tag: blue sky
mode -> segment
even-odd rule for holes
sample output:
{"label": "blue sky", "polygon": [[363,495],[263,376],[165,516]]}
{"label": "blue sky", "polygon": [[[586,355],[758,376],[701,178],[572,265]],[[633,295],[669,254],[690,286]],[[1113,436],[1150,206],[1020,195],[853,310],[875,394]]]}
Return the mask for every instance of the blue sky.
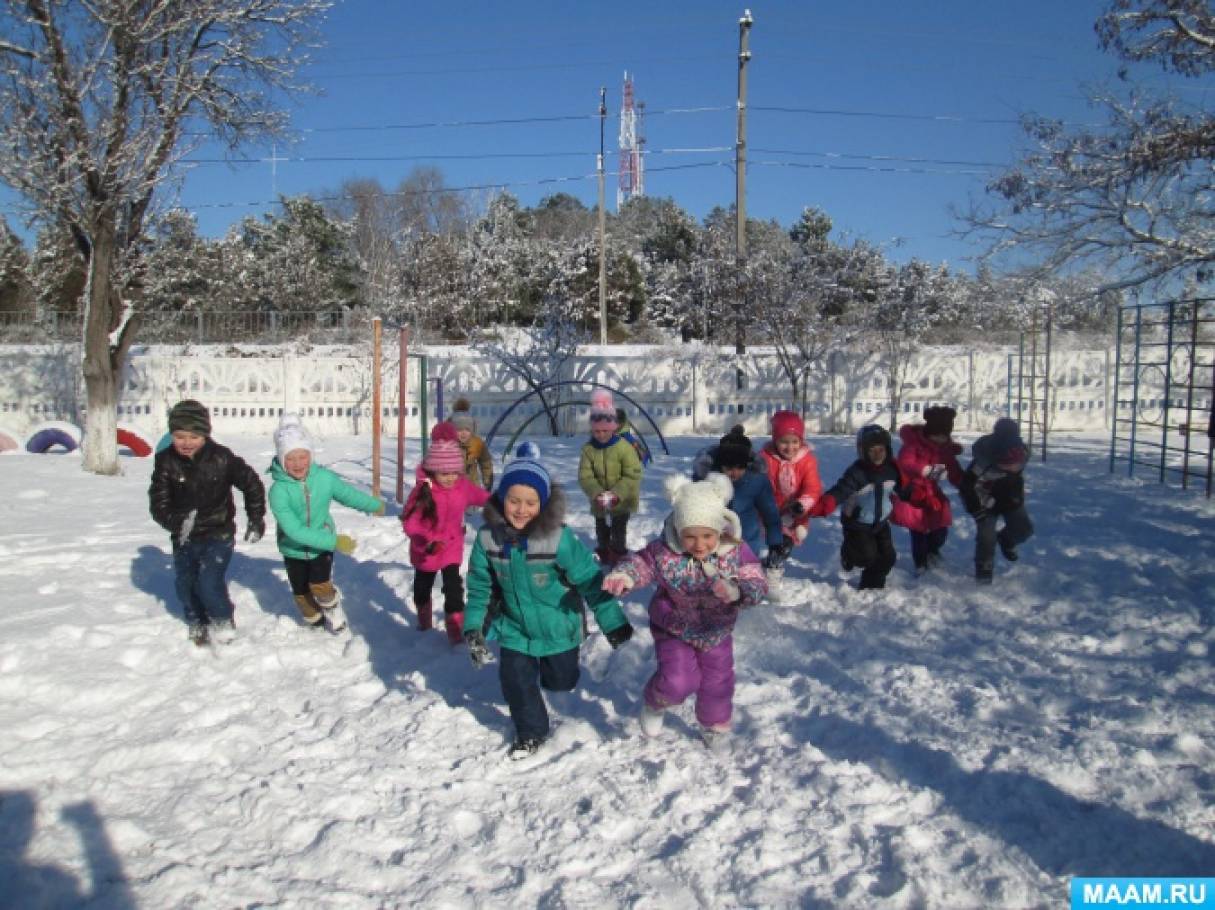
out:
{"label": "blue sky", "polygon": [[[607,87],[610,116],[619,110],[623,71],[634,73],[637,97],[646,103],[647,193],[671,197],[697,217],[734,199],[733,153],[739,17],[744,3],[696,2],[582,4],[520,0],[510,3],[345,1],[333,8],[324,29],[328,41],[306,72],[322,94],[292,103],[297,142],[274,150],[249,148],[247,164],[196,163],[184,181],[180,202],[197,213],[202,233],[217,236],[242,217],[272,211],[275,193],[329,195],[350,177],[375,177],[389,190],[420,163],[438,167],[452,187],[503,186],[529,205],[554,192],[568,192],[594,205],[599,87]],[[1098,50],[1092,25],[1105,3],[1086,0],[1026,0],[1018,2],[851,0],[833,3],[786,2],[752,5],[747,212],[789,225],[808,204],[833,217],[837,236],[861,237],[886,246],[895,260],[915,256],[962,266],[975,249],[948,235],[954,224],[947,210],[981,194],[988,177],[1013,160],[1021,140],[1016,117],[1027,110],[1075,122],[1094,121],[1078,86],[1112,80],[1117,61]],[[1192,100],[1202,97],[1193,81],[1174,80]],[[608,116],[608,148],[614,154],[618,121]],[[215,160],[218,151],[204,147],[191,157]],[[516,121],[479,125],[423,126],[472,121]],[[468,191],[482,207],[490,189]],[[1166,77],[1150,69],[1140,74],[1159,84]],[[609,207],[614,208],[614,178],[609,179]]]}

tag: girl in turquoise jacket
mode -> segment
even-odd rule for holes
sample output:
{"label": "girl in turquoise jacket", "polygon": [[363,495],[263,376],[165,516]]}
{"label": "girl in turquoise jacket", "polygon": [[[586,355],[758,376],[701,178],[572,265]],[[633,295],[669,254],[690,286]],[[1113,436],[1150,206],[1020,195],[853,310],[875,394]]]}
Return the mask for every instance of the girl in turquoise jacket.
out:
{"label": "girl in turquoise jacket", "polygon": [[277,544],[284,561],[294,599],[306,623],[312,628],[338,632],[346,626],[340,591],[331,581],[334,550],[349,554],[355,549],[356,541],[347,535],[337,533],[329,512],[331,500],[369,514],[383,514],[385,506],[382,500],[356,489],[327,468],[314,464],[312,442],[296,414],[285,414],[275,434],[276,457],[268,470],[274,480],[269,492],[269,505],[277,523]]}
{"label": "girl in turquoise jacket", "polygon": [[579,650],[583,635],[583,598],[594,613],[599,626],[614,649],[629,639],[633,631],[619,603],[602,589],[602,571],[585,544],[564,524],[564,496],[538,460],[538,447],[526,442],[504,471],[496,493],[483,510],[485,521],[474,542],[468,569],[464,632],[473,665],[479,668],[492,660],[482,628],[489,614],[489,638],[500,642],[500,682],[517,732],[510,758],[523,758],[535,752],[549,733],[550,725],[541,687],[553,691],[572,691],[579,679]]}

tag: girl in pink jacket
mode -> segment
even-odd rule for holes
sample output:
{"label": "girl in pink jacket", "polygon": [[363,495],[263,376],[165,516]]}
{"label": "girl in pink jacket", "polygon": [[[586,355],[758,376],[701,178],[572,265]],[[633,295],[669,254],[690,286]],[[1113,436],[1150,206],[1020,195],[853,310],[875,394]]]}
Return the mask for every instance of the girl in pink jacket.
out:
{"label": "girl in pink jacket", "polygon": [[486,490],[470,481],[464,473],[464,460],[455,425],[442,421],[432,430],[430,447],[418,473],[418,480],[402,511],[403,530],[410,538],[409,560],[415,569],[413,595],[418,618],[418,630],[429,630],[432,626],[431,595],[437,574],[442,573],[444,601],[444,624],[449,641],[454,645],[462,641],[464,603],[463,582],[460,573],[464,548],[464,516],[467,508],[484,506],[490,495]]}
{"label": "girl in pink jacket", "polygon": [[905,523],[910,532],[913,560],[918,575],[940,563],[940,551],[946,541],[952,521],[950,502],[940,485],[945,477],[956,487],[962,480],[962,471],[956,457],[963,450],[951,437],[956,411],[950,407],[934,406],[923,410],[924,425],[904,425],[899,432],[902,445],[896,460],[908,482],[911,503],[919,507],[917,520]]}

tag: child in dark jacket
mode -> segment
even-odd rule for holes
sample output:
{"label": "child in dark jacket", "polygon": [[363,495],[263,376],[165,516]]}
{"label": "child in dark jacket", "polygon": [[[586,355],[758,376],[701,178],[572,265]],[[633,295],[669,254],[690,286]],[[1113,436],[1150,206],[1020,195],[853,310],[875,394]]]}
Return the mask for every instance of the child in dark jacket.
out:
{"label": "child in dark jacket", "polygon": [[719,472],[729,478],[734,488],[727,507],[737,516],[741,526],[741,538],[755,554],[767,550],[762,564],[768,569],[779,569],[792,549],[792,541],[784,535],[774,494],[766,472],[766,463],[753,449],[742,425],[735,425],[715,446],[698,453],[693,464],[693,481],[702,481],[712,472]]}
{"label": "child in dark jacket", "polygon": [[918,575],[941,562],[940,553],[952,524],[952,514],[948,498],[941,487],[941,481],[946,478],[956,487],[962,482],[962,470],[956,458],[963,449],[951,439],[956,412],[952,407],[934,406],[923,410],[924,423],[920,425],[909,424],[901,427],[899,432],[902,443],[897,459],[898,464],[908,481],[912,501],[921,507],[921,520],[909,526],[913,560]]}
{"label": "child in dark jacket", "polygon": [[333,581],[334,551],[351,555],[357,542],[349,535],[337,533],[330,511],[330,503],[336,502],[369,514],[383,514],[385,505],[383,501],[350,485],[331,470],[315,463],[312,440],[296,414],[283,414],[274,436],[276,456],[269,469],[273,481],[269,493],[270,508],[277,522],[276,539],[297,608],[311,629],[339,632],[347,627],[340,591]]}
{"label": "child in dark jacket", "polygon": [[179,401],[169,412],[169,429],[173,443],[156,455],[149,492],[152,519],[171,533],[176,593],[183,606],[190,641],[199,646],[209,643],[212,628],[222,640],[234,635],[233,605],[227,593],[226,572],[234,550],[235,512],[232,487],[242,490],[247,520],[245,540],[255,544],[265,534],[265,489],[256,472],[241,458],[211,438],[211,424],[208,409],[195,399]]}
{"label": "child in dark jacket", "polygon": [[618,602],[602,590],[603,573],[585,544],[564,524],[565,498],[540,461],[538,447],[526,442],[519,449],[520,456],[505,466],[496,492],[484,508],[485,523],[477,533],[469,563],[464,636],[474,668],[493,661],[482,628],[492,602],[495,606],[487,637],[500,641],[499,678],[517,734],[509,756],[517,760],[532,755],[549,735],[550,721],[541,689],[570,692],[578,683],[580,647],[583,636],[583,597],[613,649],[631,639],[633,630]]}
{"label": "child in dark jacket", "polygon": [[645,687],[641,726],[646,737],[659,735],[665,710],[696,694],[695,712],[706,744],[715,752],[727,751],[735,680],[732,634],[740,610],[759,604],[768,593],[764,573],[750,548],[741,539],[739,518],[725,506],[733,488],[724,474],[710,473],[705,481],[691,482],[677,476],[668,479],[667,490],[673,505],[660,537],[623,561],[604,579],[604,589],[615,595],[654,583],[657,588],[648,608],[658,667]]}
{"label": "child in dark jacket", "polygon": [[432,592],[437,575],[442,574],[444,599],[444,625],[449,642],[456,646],[462,639],[464,613],[464,592],[460,569],[463,561],[465,532],[464,516],[467,508],[484,505],[490,494],[466,476],[455,426],[449,422],[439,422],[432,431],[431,444],[417,475],[417,482],[402,510],[403,529],[410,539],[409,559],[415,570],[413,593],[420,632],[432,628]]}
{"label": "child in dark jacket", "polygon": [[[978,584],[990,584],[993,578],[995,549],[997,542],[1006,561],[1015,562],[1019,557],[1017,547],[1033,535],[1033,527],[1025,506],[1024,478],[1023,473],[1028,455],[1020,434],[1018,422],[1009,418],[996,420],[992,433],[977,440],[972,447],[973,459],[964,473],[960,489],[966,508],[976,521],[975,571]],[[997,532],[997,521],[1002,517],[1005,526]]]}
{"label": "child in dark jacket", "polygon": [[908,495],[902,475],[892,457],[890,434],[878,424],[868,424],[859,430],[857,436],[858,458],[810,510],[811,516],[827,516],[840,505],[843,536],[840,562],[846,571],[858,566],[862,570],[859,586],[860,590],[884,588],[887,576],[897,560],[889,525],[898,502]]}

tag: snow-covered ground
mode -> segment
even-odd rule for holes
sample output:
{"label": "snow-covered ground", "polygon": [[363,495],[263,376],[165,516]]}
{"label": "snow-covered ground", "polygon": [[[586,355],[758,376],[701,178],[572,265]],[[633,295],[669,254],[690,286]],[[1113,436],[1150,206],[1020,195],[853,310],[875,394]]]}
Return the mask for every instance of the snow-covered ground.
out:
{"label": "snow-covered ground", "polygon": [[[581,688],[550,699],[560,723],[542,753],[518,764],[503,760],[511,731],[494,669],[476,672],[439,632],[414,631],[405,543],[397,521],[335,509],[338,525],[361,541],[355,557],[337,562],[353,633],[337,638],[300,628],[273,540],[239,545],[229,573],[240,638],[213,650],[190,646],[174,596],[167,537],[146,515],[150,460],[124,459],[125,475],[106,479],[81,473],[78,455],[0,454],[0,906],[146,907],[325,906],[697,907],[701,906],[1060,907],[1071,875],[1211,874],[1215,867],[1214,505],[1200,495],[1108,474],[1103,440],[1058,440],[1048,463],[1030,465],[1030,509],[1038,531],[1015,566],[998,561],[995,586],[977,589],[971,575],[972,522],[961,514],[940,573],[914,580],[904,531],[895,532],[901,558],[885,592],[859,592],[839,568],[837,521],[818,522],[787,573],[784,603],[747,612],[737,628],[736,742],[729,758],[713,758],[694,735],[690,704],[677,711],[658,742],[638,738],[639,693],[654,663],[642,592],[625,603],[639,634],[616,653],[596,634],[585,644]],[[710,439],[682,439],[646,473],[643,510],[630,529],[634,546],[655,532],[664,513],[661,481]],[[366,438],[327,439],[318,458],[359,483],[370,480]],[[560,480],[573,487],[579,440],[540,441]],[[826,484],[853,458],[850,439],[816,440]],[[260,468],[272,456],[268,439],[222,439]],[[575,488],[571,523],[589,538],[592,523]]]}

